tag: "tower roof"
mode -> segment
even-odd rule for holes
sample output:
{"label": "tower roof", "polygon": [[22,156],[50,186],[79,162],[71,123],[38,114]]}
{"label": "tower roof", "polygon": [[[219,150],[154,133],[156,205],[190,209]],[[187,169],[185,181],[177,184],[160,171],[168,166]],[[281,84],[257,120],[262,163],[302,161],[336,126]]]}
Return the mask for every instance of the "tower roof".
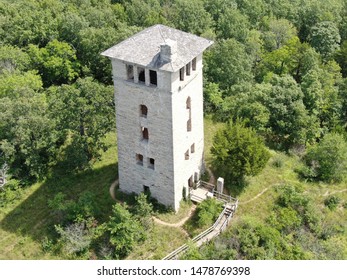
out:
{"label": "tower roof", "polygon": [[[151,68],[172,72],[176,72],[177,71],[198,55],[202,53],[206,48],[213,44],[213,41],[188,33],[159,24],[145,29],[129,38],[103,52],[101,55],[117,59],[127,62]],[[166,52],[168,47],[171,51],[171,60],[170,57],[170,51]],[[175,45],[177,42],[177,49]]]}

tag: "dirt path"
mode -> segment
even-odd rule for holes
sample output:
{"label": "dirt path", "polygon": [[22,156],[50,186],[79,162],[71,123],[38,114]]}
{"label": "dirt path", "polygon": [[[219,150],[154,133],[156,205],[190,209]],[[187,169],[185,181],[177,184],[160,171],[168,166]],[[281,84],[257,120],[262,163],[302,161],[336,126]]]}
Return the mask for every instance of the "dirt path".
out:
{"label": "dirt path", "polygon": [[196,208],[196,205],[193,205],[190,210],[190,211],[187,216],[183,218],[183,219],[176,223],[168,223],[161,220],[156,217],[152,217],[154,221],[158,224],[164,225],[165,226],[174,227],[179,228],[177,227],[182,227],[185,222],[191,217],[194,212]]}
{"label": "dirt path", "polygon": [[274,187],[272,186],[270,187],[268,187],[262,190],[262,191],[252,198],[246,201],[239,201],[238,205],[239,204],[240,205],[247,204],[255,200],[265,193],[265,192],[269,190],[269,188]]}
{"label": "dirt path", "polygon": [[325,196],[323,197],[330,195],[332,195],[338,193],[346,192],[347,190],[347,189],[342,189],[344,190],[333,191],[329,193],[329,191],[325,191],[327,192],[322,195],[323,196]]}
{"label": "dirt path", "polygon": [[[271,186],[264,189],[259,193],[252,198],[246,201],[239,201],[239,205],[247,204],[257,199],[267,191],[271,188],[276,186],[280,186],[282,184],[273,184],[275,185],[271,185]],[[344,190],[333,191],[331,192],[327,191],[323,194],[319,195],[325,197],[329,195],[332,195],[338,193],[342,193],[347,191],[347,189],[342,189]]]}

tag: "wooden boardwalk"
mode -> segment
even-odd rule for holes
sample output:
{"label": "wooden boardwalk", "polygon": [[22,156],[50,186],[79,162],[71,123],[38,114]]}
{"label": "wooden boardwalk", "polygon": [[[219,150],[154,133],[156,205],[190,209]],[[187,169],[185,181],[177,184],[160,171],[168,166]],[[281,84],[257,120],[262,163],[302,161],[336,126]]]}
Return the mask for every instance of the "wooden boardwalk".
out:
{"label": "wooden boardwalk", "polygon": [[[238,200],[229,196],[222,194],[218,193],[214,190],[214,186],[205,182],[198,182],[200,183],[196,189],[191,190],[190,195],[192,201],[199,203],[205,199],[209,197],[213,197],[223,202],[224,204],[224,208],[215,222],[212,226],[203,232],[196,236],[191,240],[198,248],[204,243],[210,241],[224,231],[230,222],[235,212],[238,205]],[[176,259],[190,247],[186,243],[184,245],[178,248],[166,256],[163,260],[172,260]]]}

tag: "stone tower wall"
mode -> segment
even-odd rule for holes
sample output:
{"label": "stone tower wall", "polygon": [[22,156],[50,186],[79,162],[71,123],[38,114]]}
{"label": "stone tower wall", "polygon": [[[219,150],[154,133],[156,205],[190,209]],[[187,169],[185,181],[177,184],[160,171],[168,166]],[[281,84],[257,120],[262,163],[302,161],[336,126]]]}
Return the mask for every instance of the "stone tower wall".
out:
{"label": "stone tower wall", "polygon": [[[182,197],[183,187],[187,188],[188,194],[188,179],[193,178],[196,172],[201,173],[203,161],[203,106],[202,83],[202,57],[198,56],[196,66],[196,70],[191,72],[189,76],[185,76],[184,81],[180,81],[179,71],[174,73],[163,71],[157,71],[158,87],[147,85],[127,80],[126,64],[120,60],[112,59],[113,76],[115,88],[117,135],[118,141],[119,183],[122,190],[129,193],[133,192],[138,193],[143,192],[144,186],[148,186],[153,197],[157,198],[160,202],[177,210]],[[147,105],[148,113],[146,118],[140,115],[140,104]],[[149,134],[148,141],[142,139],[142,128],[147,128]],[[187,132],[187,122],[190,117],[192,125],[191,131]],[[154,168],[149,167],[149,158],[155,159]],[[143,156],[142,166],[137,159],[137,153]],[[189,96],[191,101],[190,105],[191,109],[187,109],[187,100]],[[189,160],[186,159],[186,151],[189,151]],[[146,78],[148,78],[148,70],[146,70]]]}

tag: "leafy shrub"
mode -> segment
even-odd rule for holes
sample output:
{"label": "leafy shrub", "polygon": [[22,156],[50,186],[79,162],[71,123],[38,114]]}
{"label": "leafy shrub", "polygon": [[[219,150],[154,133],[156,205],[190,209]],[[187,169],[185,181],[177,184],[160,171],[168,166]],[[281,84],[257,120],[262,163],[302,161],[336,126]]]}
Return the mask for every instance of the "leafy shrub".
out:
{"label": "leafy shrub", "polygon": [[218,217],[220,215],[222,208],[222,203],[217,200],[212,198],[208,198],[201,203],[197,206],[196,214],[197,220],[196,218],[196,223],[199,227],[203,227],[207,225],[212,225]]}
{"label": "leafy shrub", "polygon": [[331,182],[331,181],[340,182],[346,177],[347,173],[347,144],[342,135],[334,133],[330,133],[325,135],[323,139],[316,145],[312,147],[308,150],[307,154],[304,159],[306,164],[309,169],[305,171],[311,177],[320,180]]}
{"label": "leafy shrub", "polygon": [[214,158],[214,165],[219,171],[222,177],[229,183],[235,183],[239,185],[243,182],[245,176],[252,176],[256,175],[264,168],[270,157],[270,154],[266,148],[263,141],[256,133],[253,129],[245,127],[242,122],[237,121],[236,123],[230,122],[227,127],[218,131],[214,137],[213,144],[211,151]]}
{"label": "leafy shrub", "polygon": [[6,185],[2,188],[0,190],[0,207],[3,207],[12,202],[19,199],[20,198],[22,193],[21,190],[22,190],[19,184],[19,181],[12,179],[8,181],[7,181]]}
{"label": "leafy shrub", "polygon": [[143,227],[133,216],[127,209],[127,205],[123,206],[119,204],[114,204],[112,210],[112,214],[109,221],[105,225],[106,231],[110,232],[109,233],[109,238],[110,244],[114,247],[115,253],[115,258],[122,258],[129,254],[135,245],[139,242],[143,240],[145,236]]}
{"label": "leafy shrub", "polygon": [[65,194],[60,192],[55,195],[54,198],[48,201],[48,205],[52,210],[58,220],[58,223],[73,222],[78,217],[82,217],[86,219],[94,216],[98,214],[99,208],[96,203],[94,194],[88,191],[82,193],[77,202],[67,199]]}
{"label": "leafy shrub", "polygon": [[280,157],[275,157],[272,162],[272,165],[277,168],[282,168],[283,166],[283,159]]}
{"label": "leafy shrub", "polygon": [[336,196],[331,196],[324,200],[324,203],[326,207],[327,207],[331,210],[335,210],[339,204],[340,202],[340,198]]}

